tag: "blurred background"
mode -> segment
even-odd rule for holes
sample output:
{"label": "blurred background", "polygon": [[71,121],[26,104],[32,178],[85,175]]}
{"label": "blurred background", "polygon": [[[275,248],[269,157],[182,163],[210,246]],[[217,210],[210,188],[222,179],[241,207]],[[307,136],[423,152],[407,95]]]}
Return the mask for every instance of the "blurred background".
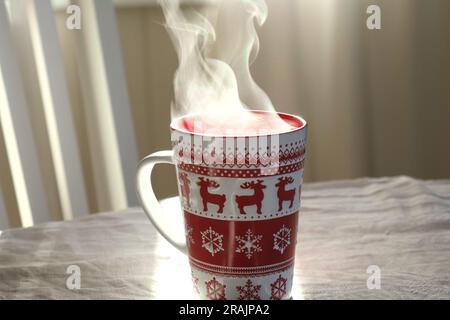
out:
{"label": "blurred background", "polygon": [[[406,175],[421,179],[450,179],[450,0],[267,0],[269,11],[268,21],[259,31],[261,46],[260,53],[252,68],[254,78],[271,98],[277,110],[303,116],[310,123],[305,182],[310,182],[371,177]],[[155,1],[147,0],[114,1],[118,36],[139,159],[156,151],[170,148],[169,124],[170,120],[170,105],[173,99],[173,79],[177,66],[177,57],[164,26],[164,18]],[[89,210],[95,212],[117,209],[118,205],[101,198],[102,186],[95,181],[95,159],[108,157],[90,145],[92,140],[87,127],[90,107],[79,66],[79,33],[89,34],[90,29],[70,30],[66,28],[66,1],[54,1],[53,5],[64,68],[73,116]],[[49,132],[42,123],[42,100],[29,98],[29,105],[32,109],[33,129],[45,183],[45,191],[51,212],[61,212],[61,206],[53,160],[50,155]],[[15,195],[6,153],[0,150],[0,166],[1,180],[6,210],[11,218],[19,208],[20,201]],[[174,169],[164,165],[156,171],[154,179],[158,196],[165,197],[176,194]],[[367,7],[372,4],[380,5],[382,15],[382,30],[368,30],[366,26]],[[208,11],[210,4],[200,1],[186,1],[186,6],[194,7],[200,11]],[[0,149],[5,151],[5,130],[0,137]],[[20,220],[10,218],[12,226],[21,226]]]}

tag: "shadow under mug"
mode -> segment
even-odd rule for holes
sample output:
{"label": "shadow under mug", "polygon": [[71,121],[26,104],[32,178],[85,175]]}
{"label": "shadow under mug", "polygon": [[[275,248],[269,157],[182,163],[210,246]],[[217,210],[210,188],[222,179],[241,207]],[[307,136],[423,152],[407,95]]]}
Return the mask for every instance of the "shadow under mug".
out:
{"label": "shadow under mug", "polygon": [[[180,118],[171,123],[173,150],[157,152],[143,159],[138,167],[137,184],[139,198],[146,213],[156,228],[169,242],[188,255],[194,289],[200,299],[226,300],[290,299],[292,286],[299,210],[307,134],[307,122],[298,116],[278,113],[279,117],[292,129],[273,133],[249,136],[231,136],[195,133],[191,128],[194,115]],[[174,223],[164,213],[153,192],[150,177],[155,164],[168,163],[176,165],[179,193],[184,219],[185,230],[177,230]],[[253,111],[259,115],[274,115],[274,113]]]}

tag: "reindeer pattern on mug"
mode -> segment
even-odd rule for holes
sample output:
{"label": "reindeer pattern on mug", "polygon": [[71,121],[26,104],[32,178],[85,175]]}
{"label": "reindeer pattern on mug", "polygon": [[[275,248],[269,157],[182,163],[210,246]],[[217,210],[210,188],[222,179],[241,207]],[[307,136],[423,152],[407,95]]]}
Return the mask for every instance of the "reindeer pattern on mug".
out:
{"label": "reindeer pattern on mug", "polygon": [[188,207],[190,207],[190,186],[191,182],[188,177],[188,174],[184,172],[180,172],[182,173],[179,173],[179,182],[180,190],[179,194],[181,194],[183,200],[187,206]]}
{"label": "reindeer pattern on mug", "polygon": [[185,210],[203,216],[226,220],[231,219],[249,220],[256,216],[256,219],[276,217],[298,210],[300,199],[300,190],[298,186],[302,179],[302,170],[286,174],[255,178],[224,179],[220,177],[215,177],[203,176],[193,172],[179,172],[179,185],[182,203]]}
{"label": "reindeer pattern on mug", "polygon": [[199,177],[197,184],[200,188],[199,193],[202,200],[203,207],[203,211],[208,211],[208,203],[213,204],[218,206],[217,213],[223,213],[224,206],[226,199],[225,194],[217,194],[210,192],[209,188],[219,188],[220,184],[213,180],[208,179],[203,177]]}
{"label": "reindeer pattern on mug", "polygon": [[244,207],[251,206],[255,205],[257,214],[262,214],[261,207],[262,209],[262,201],[264,198],[264,190],[267,187],[263,184],[264,180],[258,180],[256,181],[251,181],[241,184],[241,189],[250,189],[255,192],[251,195],[236,195],[235,198],[237,204],[240,212],[240,214],[246,214]]}

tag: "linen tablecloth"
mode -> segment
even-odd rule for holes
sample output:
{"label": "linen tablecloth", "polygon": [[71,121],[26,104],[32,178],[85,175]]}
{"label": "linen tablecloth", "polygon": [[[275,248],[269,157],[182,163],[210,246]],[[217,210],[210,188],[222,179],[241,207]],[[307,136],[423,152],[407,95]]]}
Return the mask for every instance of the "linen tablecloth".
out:
{"label": "linen tablecloth", "polygon": [[[302,190],[302,204],[298,237],[293,295],[294,299],[361,299],[422,298],[435,299],[450,298],[450,180],[422,181],[403,176],[393,178],[363,179],[323,183],[305,184]],[[133,208],[123,211],[91,215],[79,220],[49,223],[25,229],[5,230],[0,235],[0,299],[191,299],[193,295],[187,258],[172,247],[156,232],[140,208]],[[380,289],[368,289],[367,280],[372,275],[366,272],[370,265],[380,270]],[[80,270],[80,289],[72,288],[67,282],[73,264]],[[166,202],[167,207],[176,207],[176,198]]]}

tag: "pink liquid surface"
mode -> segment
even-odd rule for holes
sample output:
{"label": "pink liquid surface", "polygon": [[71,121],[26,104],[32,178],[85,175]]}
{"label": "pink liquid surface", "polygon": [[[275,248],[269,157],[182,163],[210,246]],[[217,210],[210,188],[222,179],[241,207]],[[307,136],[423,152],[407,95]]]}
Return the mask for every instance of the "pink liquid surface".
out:
{"label": "pink liquid surface", "polygon": [[185,116],[175,120],[172,124],[172,128],[181,131],[198,134],[204,134],[222,136],[248,136],[270,134],[279,134],[289,132],[301,128],[306,125],[301,118],[286,114],[272,112],[254,111],[240,111],[231,113],[202,113]]}

